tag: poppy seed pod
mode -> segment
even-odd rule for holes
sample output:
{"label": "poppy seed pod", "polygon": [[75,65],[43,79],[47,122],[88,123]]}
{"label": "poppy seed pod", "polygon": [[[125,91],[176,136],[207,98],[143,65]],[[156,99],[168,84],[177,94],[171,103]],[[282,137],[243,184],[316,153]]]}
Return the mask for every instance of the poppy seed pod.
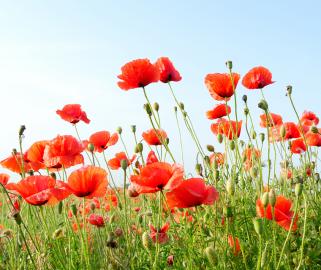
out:
{"label": "poppy seed pod", "polygon": [[131,125],[131,130],[134,134],[136,131],[136,125]]}
{"label": "poppy seed pod", "polygon": [[157,112],[159,111],[159,105],[156,101],[153,105],[154,110]]}
{"label": "poppy seed pod", "polygon": [[269,202],[269,194],[270,193],[267,192],[263,193],[263,194],[261,198],[262,203],[264,207],[265,208],[266,208]]}
{"label": "poppy seed pod", "polygon": [[287,94],[290,95],[292,94],[292,86],[290,85],[289,84],[286,88]]}
{"label": "poppy seed pod", "polygon": [[212,145],[207,145],[207,150],[210,152],[215,152],[214,146]]}
{"label": "poppy seed pod", "polygon": [[216,256],[215,250],[213,246],[211,246],[207,247],[204,251],[204,252],[208,260],[211,264],[213,266],[215,266],[217,263],[217,254]]}
{"label": "poppy seed pod", "polygon": [[265,111],[269,110],[268,109],[268,104],[265,100],[261,100],[258,104],[258,107]]}
{"label": "poppy seed pod", "polygon": [[119,133],[117,134],[122,134],[122,127],[119,127],[115,130]]}
{"label": "poppy seed pod", "polygon": [[276,202],[276,195],[274,189],[271,189],[269,193],[269,202],[272,207],[274,207]]}
{"label": "poppy seed pod", "polygon": [[121,164],[121,168],[125,171],[128,167],[128,161],[126,159],[122,159],[120,163]]}
{"label": "poppy seed pod", "polygon": [[23,136],[23,134],[26,128],[25,125],[21,125],[19,131],[19,136]]}
{"label": "poppy seed pod", "polygon": [[146,250],[149,250],[147,251],[151,250],[153,243],[151,238],[148,232],[144,232],[142,236],[142,243]]}
{"label": "poppy seed pod", "polygon": [[254,218],[253,221],[254,228],[256,232],[258,235],[262,235],[263,231],[263,226],[262,219],[260,218]]}
{"label": "poppy seed pod", "polygon": [[245,102],[243,103],[247,103],[247,95],[243,95],[242,98],[242,100]]}
{"label": "poppy seed pod", "polygon": [[227,60],[229,61],[226,61],[226,66],[230,71],[233,67],[233,62],[231,60]]}

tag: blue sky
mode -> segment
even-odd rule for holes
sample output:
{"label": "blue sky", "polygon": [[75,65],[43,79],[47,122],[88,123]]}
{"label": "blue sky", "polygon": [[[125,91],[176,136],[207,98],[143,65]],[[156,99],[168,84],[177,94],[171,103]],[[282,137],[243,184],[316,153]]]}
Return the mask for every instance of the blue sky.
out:
{"label": "blue sky", "polygon": [[[149,58],[154,61],[161,56],[170,57],[184,79],[173,86],[178,98],[183,100],[204,145],[209,143],[217,145],[217,141],[209,130],[210,122],[204,118],[204,112],[214,106],[215,101],[211,99],[203,82],[206,73],[226,72],[225,60],[233,60],[235,71],[243,75],[251,68],[258,65],[266,66],[272,71],[275,84],[264,89],[272,112],[283,114],[284,120],[296,120],[285,95],[285,85],[293,84],[293,97],[300,113],[306,109],[315,111],[321,117],[319,79],[321,75],[321,39],[320,30],[321,22],[319,1],[95,1],[71,1],[40,1],[2,2],[0,13],[0,84],[2,125],[0,139],[0,159],[4,159],[17,144],[17,131],[21,124],[27,125],[25,144],[26,148],[35,140],[54,138],[57,134],[74,134],[71,126],[56,115],[55,110],[69,103],[80,103],[92,121],[90,125],[80,124],[79,128],[83,138],[98,130],[114,130],[119,126],[123,126],[126,141],[131,144],[130,125],[137,124],[138,134],[150,127],[142,107],[144,100],[142,92],[138,89],[126,92],[117,88],[117,77],[123,64],[135,58]],[[172,108],[174,104],[165,85],[155,84],[147,88],[152,100],[160,102],[162,122],[171,139],[172,147],[178,149],[177,130]],[[256,108],[260,93],[246,91],[240,84],[237,91],[239,99],[246,93],[255,114],[261,113]],[[186,153],[193,157],[186,162],[192,167],[194,150],[185,134]]]}

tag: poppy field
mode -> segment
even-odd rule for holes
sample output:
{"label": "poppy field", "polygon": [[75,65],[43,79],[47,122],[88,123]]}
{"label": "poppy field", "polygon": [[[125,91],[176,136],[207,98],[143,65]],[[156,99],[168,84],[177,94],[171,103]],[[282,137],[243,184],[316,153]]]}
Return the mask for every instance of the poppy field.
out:
{"label": "poppy field", "polygon": [[[145,104],[137,104],[137,110],[143,106],[150,129],[141,132],[139,127],[131,126],[132,144],[124,144],[122,127],[113,131],[100,129],[86,139],[78,132],[77,125],[90,125],[90,116],[80,104],[67,104],[56,110],[57,119],[74,127],[74,134],[58,135],[26,146],[23,139],[31,132],[25,126],[21,126],[17,135],[19,146],[10,153],[2,153],[0,176],[1,193],[0,248],[0,269],[321,269],[321,209],[319,163],[318,148],[321,144],[321,130],[318,126],[320,120],[314,112],[297,109],[292,94],[292,86],[286,86],[283,93],[293,110],[295,118],[289,120],[270,109],[264,93],[274,81],[270,70],[262,66],[254,67],[242,76],[233,69],[233,63],[229,60],[219,73],[204,74],[204,89],[213,101],[213,108],[204,108],[199,117],[208,118],[208,130],[196,131],[184,103],[175,92],[175,85],[182,80],[182,76],[168,57],[160,57],[155,63],[147,59],[136,59],[123,65],[118,76],[118,91],[134,91],[145,97]],[[162,125],[160,105],[149,97],[149,84],[160,84],[168,89],[168,101],[173,104],[181,144],[175,144]],[[247,95],[240,96],[238,88],[257,92],[260,115],[253,113],[248,103]],[[185,136],[191,138],[197,150],[194,157],[184,156],[182,140]],[[213,133],[212,145],[199,140],[199,132]],[[195,160],[195,169],[184,168],[183,159]],[[124,150],[115,153],[110,151],[117,144]],[[260,126],[253,124],[259,118]],[[178,148],[182,155],[175,155]]]}

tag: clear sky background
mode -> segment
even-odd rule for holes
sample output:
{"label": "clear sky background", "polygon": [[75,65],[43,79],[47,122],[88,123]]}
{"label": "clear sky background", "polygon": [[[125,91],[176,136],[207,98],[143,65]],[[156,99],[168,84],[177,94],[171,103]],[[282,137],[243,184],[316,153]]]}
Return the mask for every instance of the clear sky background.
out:
{"label": "clear sky background", "polygon": [[[137,58],[148,58],[154,62],[159,56],[169,56],[182,76],[182,81],[173,85],[179,99],[183,100],[204,145],[209,143],[217,145],[216,139],[209,130],[210,122],[205,117],[205,111],[213,107],[216,102],[210,96],[204,84],[204,78],[207,73],[226,72],[225,60],[233,60],[235,71],[243,75],[251,68],[258,65],[267,66],[272,72],[276,83],[264,90],[272,112],[282,114],[285,121],[297,121],[285,95],[285,85],[293,84],[293,97],[301,114],[305,109],[314,111],[321,117],[320,98],[321,56],[321,6],[320,1],[118,1],[58,1],[1,1],[0,18],[0,81],[1,107],[0,159],[7,157],[13,148],[18,146],[17,133],[20,125],[25,124],[27,128],[23,147],[28,148],[35,140],[50,139],[59,134],[75,134],[72,126],[60,119],[54,112],[69,103],[80,103],[91,120],[90,125],[79,124],[80,133],[84,139],[92,133],[103,129],[114,131],[119,126],[123,126],[126,141],[131,145],[130,126],[135,123],[139,134],[150,126],[142,108],[144,98],[141,90],[122,91],[117,86],[117,77],[123,64]],[[172,147],[179,156],[178,137],[173,110],[174,103],[166,85],[154,84],[147,88],[152,101],[159,101],[163,126],[170,137]],[[244,92],[248,94],[253,113],[260,114],[256,104],[260,100],[258,92],[245,90],[240,83],[237,90],[240,100]],[[191,169],[195,160],[195,151],[186,134],[184,138],[187,166]],[[240,112],[243,106],[240,101]]]}

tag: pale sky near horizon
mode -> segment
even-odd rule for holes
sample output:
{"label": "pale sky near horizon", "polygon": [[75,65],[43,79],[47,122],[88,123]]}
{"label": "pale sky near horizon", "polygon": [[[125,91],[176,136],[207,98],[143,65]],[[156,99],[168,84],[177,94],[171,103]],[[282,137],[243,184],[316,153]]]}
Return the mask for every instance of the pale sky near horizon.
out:
{"label": "pale sky near horizon", "polygon": [[[178,98],[184,102],[197,130],[203,145],[213,144],[219,148],[216,138],[210,132],[210,121],[205,118],[205,112],[217,103],[210,97],[203,81],[207,73],[226,72],[225,60],[233,60],[235,71],[243,75],[252,67],[262,65],[270,69],[276,82],[264,90],[272,112],[282,114],[285,121],[297,121],[285,94],[285,87],[289,84],[293,85],[293,96],[299,112],[310,109],[321,116],[319,80],[321,76],[321,17],[319,13],[321,6],[319,1],[225,1],[64,1],[32,1],[16,2],[1,1],[0,20],[0,91],[1,99],[0,114],[2,118],[0,141],[0,160],[5,159],[18,144],[17,134],[20,125],[25,124],[27,128],[24,143],[25,149],[37,140],[50,139],[59,134],[75,134],[72,126],[58,117],[54,111],[69,103],[80,103],[91,121],[90,125],[80,123],[79,130],[84,139],[95,131],[104,130],[115,131],[118,126],[123,126],[126,141],[133,146],[129,126],[136,123],[138,134],[150,127],[142,107],[144,100],[142,91],[137,89],[126,92],[117,87],[117,77],[123,64],[137,58],[149,58],[153,63],[159,56],[169,56],[184,79],[173,85]],[[158,83],[147,87],[151,100],[159,102],[163,126],[170,136],[172,147],[179,161],[178,133],[172,108],[174,104],[166,85]],[[258,92],[245,90],[239,83],[238,90],[239,108],[241,114],[243,106],[241,98],[244,93],[248,94],[250,106],[257,117],[260,112],[256,107],[260,97]],[[195,150],[186,134],[184,140],[187,167],[192,171],[195,160]],[[108,154],[121,149],[119,145]],[[0,172],[7,171],[1,168]]]}

